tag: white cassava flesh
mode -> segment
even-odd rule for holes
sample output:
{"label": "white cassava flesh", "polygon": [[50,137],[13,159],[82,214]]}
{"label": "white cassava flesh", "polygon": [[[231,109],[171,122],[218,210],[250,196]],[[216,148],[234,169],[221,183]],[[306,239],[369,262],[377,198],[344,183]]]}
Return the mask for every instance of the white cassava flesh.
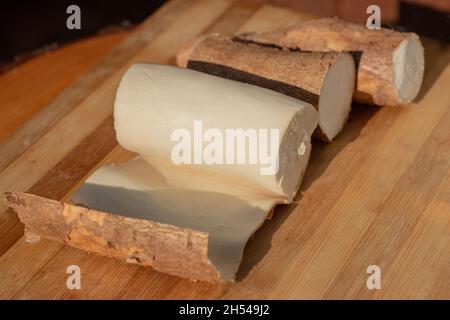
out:
{"label": "white cassava flesh", "polygon": [[343,128],[348,119],[351,108],[351,104],[355,82],[355,68],[353,59],[348,55],[343,55],[338,57],[334,63],[329,67],[320,92],[318,105],[319,119],[319,127],[328,141],[332,141]]}
{"label": "white cassava flesh", "polygon": [[[75,247],[150,267],[163,272],[196,280],[214,281],[233,280],[240,263],[244,247],[250,237],[262,224],[276,204],[291,202],[298,189],[310,155],[310,137],[318,122],[318,116],[313,106],[270,90],[208,75],[191,70],[162,65],[138,64],[130,67],[123,77],[116,95],[114,118],[117,139],[124,148],[139,153],[135,158],[120,164],[104,166],[96,170],[73,196],[73,205],[18,192],[5,194],[7,203],[17,211],[25,226],[28,239],[37,239],[38,235],[61,241]],[[222,130],[226,128],[272,128],[280,130],[280,170],[275,176],[261,176],[256,165],[176,165],[171,162],[171,133],[178,128],[191,128],[193,120],[201,120],[206,127]]]}
{"label": "white cassava flesh", "polygon": [[224,165],[218,164],[200,167],[204,170],[220,172],[224,175],[239,179],[245,184],[256,186],[278,198],[289,201],[295,194],[308,158],[295,152],[305,144],[309,153],[310,136],[317,123],[317,113],[309,104],[266,89],[212,76],[195,71],[164,65],[149,65],[139,64],[131,67],[124,76],[117,91],[114,112],[114,123],[118,142],[126,149],[140,154],[150,162],[155,158],[172,163],[170,156],[174,143],[170,138],[174,130],[182,128],[192,130],[194,121],[202,121],[204,129],[211,128],[224,132],[228,129],[279,129],[280,140],[279,153],[279,169],[277,175],[260,175],[260,164]]}

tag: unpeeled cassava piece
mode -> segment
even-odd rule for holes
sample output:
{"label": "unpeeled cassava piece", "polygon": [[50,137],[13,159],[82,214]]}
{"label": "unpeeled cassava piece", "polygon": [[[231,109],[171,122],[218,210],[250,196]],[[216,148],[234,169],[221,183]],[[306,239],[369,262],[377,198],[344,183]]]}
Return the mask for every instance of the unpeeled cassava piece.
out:
{"label": "unpeeled cassava piece", "polygon": [[411,102],[417,95],[421,86],[424,70],[424,50],[418,36],[413,33],[402,33],[387,29],[379,29],[371,30],[362,25],[346,22],[336,18],[325,18],[306,21],[287,29],[265,33],[249,33],[238,35],[235,39],[240,41],[249,42],[298,50],[327,51],[343,51],[352,52],[357,60],[357,84],[354,99],[359,102],[366,103],[373,103],[379,105],[402,105]]}
{"label": "unpeeled cassava piece", "polygon": [[310,52],[290,51],[234,41],[227,37],[216,34],[198,37],[188,43],[182,48],[177,56],[177,64],[180,66],[226,78],[264,87],[310,103],[319,111],[319,125],[314,133],[314,137],[330,142],[341,131],[347,120],[351,107],[351,102],[355,84],[355,68],[354,61],[351,55],[347,53],[329,52]]}
{"label": "unpeeled cassava piece", "polygon": [[[72,197],[72,203],[64,203],[24,193],[10,192],[5,194],[6,202],[14,208],[25,225],[26,239],[36,241],[41,236],[60,241],[85,250],[151,267],[159,271],[192,279],[210,281],[233,280],[238,269],[246,242],[262,224],[276,204],[291,202],[299,187],[310,153],[310,137],[318,122],[318,116],[313,106],[273,91],[201,73],[196,71],[164,65],[138,64],[130,67],[123,77],[117,91],[114,109],[114,120],[117,140],[125,148],[140,154],[129,161],[101,167],[92,174]],[[203,132],[221,132],[230,129],[256,130],[279,129],[279,145],[274,147],[275,154],[279,156],[279,171],[274,175],[261,175],[259,164],[173,164],[172,149],[180,141],[172,141],[173,133],[180,128],[192,134],[192,149],[199,148],[199,136],[195,137],[195,121],[201,121]]]}

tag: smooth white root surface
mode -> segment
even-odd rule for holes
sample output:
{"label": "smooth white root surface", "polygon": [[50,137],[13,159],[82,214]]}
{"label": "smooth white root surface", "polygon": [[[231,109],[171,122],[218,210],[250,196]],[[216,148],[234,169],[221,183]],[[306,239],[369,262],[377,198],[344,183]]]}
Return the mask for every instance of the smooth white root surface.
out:
{"label": "smooth white root surface", "polygon": [[355,66],[353,59],[350,55],[341,55],[329,69],[321,90],[318,107],[319,111],[319,125],[322,131],[330,141],[340,132],[347,121],[351,108],[351,103],[356,79]]}
{"label": "smooth white root surface", "polygon": [[410,103],[417,95],[420,89],[423,80],[424,64],[424,50],[417,35],[412,35],[412,36],[403,41],[400,45],[394,52],[393,59],[394,73],[394,81],[399,99],[402,103]]}
{"label": "smooth white root surface", "polygon": [[[139,64],[131,67],[124,76],[117,92],[114,114],[117,139],[124,148],[142,154],[120,165],[103,166],[94,172],[72,198],[74,202],[97,210],[209,232],[208,253],[209,260],[219,271],[223,280],[233,280],[238,269],[245,245],[252,234],[261,226],[276,203],[291,201],[300,184],[310,154],[310,137],[318,122],[318,115],[314,108],[310,105],[269,90],[207,75],[192,70],[160,65],[149,65]],[[171,149],[174,144],[170,137],[173,130],[179,128],[191,128],[193,120],[202,120],[205,126],[222,130],[228,128],[278,128],[280,132],[280,173],[275,176],[260,176],[259,167],[248,165],[174,165],[170,159]]]}
{"label": "smooth white root surface", "polygon": [[[276,196],[289,200],[295,195],[308,160],[310,147],[310,137],[318,122],[317,111],[309,104],[266,89],[201,73],[196,71],[164,65],[136,64],[131,67],[123,77],[117,92],[114,111],[115,128],[118,141],[124,148],[140,154],[151,164],[154,157],[171,163],[171,151],[175,144],[170,138],[175,129],[187,128],[194,137],[193,127],[194,121],[202,121],[204,131],[210,128],[218,129],[224,136],[227,129],[279,129],[279,169],[277,175],[260,175],[261,164],[231,164],[199,166],[207,170],[221,173],[243,183],[250,183]],[[298,149],[304,149],[305,153],[299,153]]]}

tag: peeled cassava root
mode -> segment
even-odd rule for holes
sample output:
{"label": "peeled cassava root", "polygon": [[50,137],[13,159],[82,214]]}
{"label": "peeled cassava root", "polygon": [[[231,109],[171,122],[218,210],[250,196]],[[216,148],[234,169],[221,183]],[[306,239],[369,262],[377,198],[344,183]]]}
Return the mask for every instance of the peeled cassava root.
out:
{"label": "peeled cassava root", "polygon": [[[99,167],[72,196],[72,203],[66,203],[19,192],[5,193],[5,200],[18,214],[25,227],[26,240],[36,241],[42,236],[85,250],[154,268],[159,271],[191,279],[208,281],[233,280],[240,263],[245,245],[254,232],[261,226],[276,204],[291,202],[300,185],[309,158],[311,146],[310,137],[318,122],[318,116],[313,106],[273,91],[185,69],[170,66],[137,64],[130,67],[123,77],[117,91],[114,109],[114,119],[117,140],[125,148],[140,154],[134,158],[122,163]],[[201,121],[205,130],[213,128],[215,133],[234,128],[262,130],[277,129],[279,133],[279,144],[274,146],[274,152],[279,158],[279,169],[274,175],[261,175],[257,164],[207,164],[203,163],[177,164],[173,163],[174,132],[180,128],[194,135],[191,141],[194,154],[201,137],[195,135],[194,121]]]}
{"label": "peeled cassava root", "polygon": [[355,68],[354,61],[351,55],[347,53],[327,52],[311,52],[289,51],[234,41],[227,37],[215,34],[197,38],[187,44],[182,48],[177,56],[177,64],[180,66],[222,77],[264,87],[310,103],[319,111],[319,124],[314,133],[314,137],[330,142],[342,129],[348,117],[351,107],[351,102],[355,84]]}
{"label": "peeled cassava root", "polygon": [[[194,121],[201,121],[203,132],[210,128],[219,130],[224,135],[223,150],[226,144],[225,137],[226,129],[261,130],[279,129],[279,144],[277,152],[279,154],[278,171],[275,175],[262,175],[260,171],[262,165],[246,163],[238,165],[228,164],[214,164],[203,166],[196,164],[197,168],[212,170],[241,180],[243,185],[247,182],[275,195],[290,199],[296,194],[303,169],[308,161],[304,155],[309,153],[310,136],[317,124],[317,113],[309,104],[266,89],[212,76],[195,71],[163,65],[138,64],[131,67],[123,77],[116,95],[114,114],[114,123],[118,142],[126,149],[137,153],[150,162],[155,158],[165,160],[170,164],[174,144],[172,135],[176,129],[188,129],[195,136]],[[194,136],[191,142],[192,150],[197,146]],[[302,153],[298,152],[299,148],[305,149]],[[190,157],[193,163],[195,157]]]}
{"label": "peeled cassava root", "polygon": [[379,105],[402,105],[411,102],[418,94],[422,81],[424,70],[424,50],[418,36],[413,33],[402,33],[387,29],[371,30],[363,26],[343,21],[336,18],[324,18],[304,22],[287,29],[265,33],[249,33],[238,35],[235,40],[292,49],[318,51],[345,51],[353,53],[357,61],[357,84],[354,99],[359,102],[366,103],[373,103]]}

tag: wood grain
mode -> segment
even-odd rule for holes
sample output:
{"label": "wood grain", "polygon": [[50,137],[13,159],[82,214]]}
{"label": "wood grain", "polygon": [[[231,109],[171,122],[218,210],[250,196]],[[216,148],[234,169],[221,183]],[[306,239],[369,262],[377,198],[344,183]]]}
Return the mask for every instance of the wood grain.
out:
{"label": "wood grain", "polygon": [[[142,61],[150,61],[156,63],[167,63],[174,55],[181,44],[197,34],[218,18],[223,11],[233,3],[225,0],[222,1],[200,1],[187,8],[183,15],[171,23],[163,16],[154,16],[149,19],[159,27],[163,21],[168,24],[167,28],[162,32],[158,34],[142,48],[137,51],[108,77],[98,85],[94,91],[86,90],[82,88],[81,92],[77,92],[75,102],[69,103],[72,109],[63,116],[36,122],[36,126],[41,122],[45,128],[49,122],[56,121],[51,127],[28,148],[0,172],[0,193],[10,190],[17,191],[26,191],[36,183],[53,167],[70,152],[72,148],[81,143],[85,137],[93,132],[112,112],[114,93],[122,74],[128,66],[135,62]],[[0,203],[0,232],[8,232],[8,223],[13,217],[4,203]],[[1,151],[9,155],[6,149],[11,146],[9,140],[4,143],[8,146]],[[196,16],[196,24],[191,24],[189,20]],[[52,114],[54,106],[50,105],[51,110],[45,110]],[[18,141],[16,146],[20,147],[24,145]],[[178,34],[178,38],[173,37],[173,33]],[[79,97],[83,97],[83,101],[78,101]],[[27,172],[27,176],[23,176],[23,172]],[[61,106],[56,106],[56,107],[59,111]],[[5,246],[0,247],[4,251]],[[66,128],[77,128],[70,130]],[[109,138],[115,139],[113,135]],[[208,15],[203,14],[208,11]],[[59,148],[54,148],[55,144]]]}
{"label": "wood grain", "polygon": [[[50,103],[57,98],[58,94],[81,76],[96,66],[103,56],[131,33],[131,30],[124,30],[116,32],[98,35],[68,45],[42,55],[37,59],[32,59],[20,65],[13,70],[0,76],[0,85],[2,89],[0,104],[0,112],[8,121],[0,126],[0,141],[2,141],[19,129],[20,125],[29,120]],[[20,84],[20,90],[16,87]]]}
{"label": "wood grain", "polygon": [[[423,89],[416,102],[406,108],[354,106],[349,124],[331,145],[315,142],[311,159],[301,191],[293,205],[277,207],[272,219],[261,228],[247,245],[237,282],[232,284],[213,284],[193,282],[84,252],[47,240],[31,245],[23,243],[23,228],[13,212],[0,204],[0,298],[113,298],[152,298],[156,299],[187,298],[405,298],[450,298],[450,143],[450,48],[426,40],[425,44],[426,54],[426,72]],[[0,146],[0,191],[26,191],[59,200],[66,199],[93,170],[102,164],[127,159],[131,155],[117,145],[112,128],[112,101],[117,83],[126,67],[137,60],[173,64],[175,53],[184,42],[203,32],[219,32],[229,34],[246,31],[264,31],[289,26],[310,16],[278,7],[225,0],[203,1],[170,1],[87,74],[70,86],[58,98]],[[66,289],[66,267],[72,264],[80,265],[82,275],[82,290]],[[382,290],[368,290],[366,268],[372,264],[380,265],[382,272]],[[27,145],[22,143],[33,136]]]}

